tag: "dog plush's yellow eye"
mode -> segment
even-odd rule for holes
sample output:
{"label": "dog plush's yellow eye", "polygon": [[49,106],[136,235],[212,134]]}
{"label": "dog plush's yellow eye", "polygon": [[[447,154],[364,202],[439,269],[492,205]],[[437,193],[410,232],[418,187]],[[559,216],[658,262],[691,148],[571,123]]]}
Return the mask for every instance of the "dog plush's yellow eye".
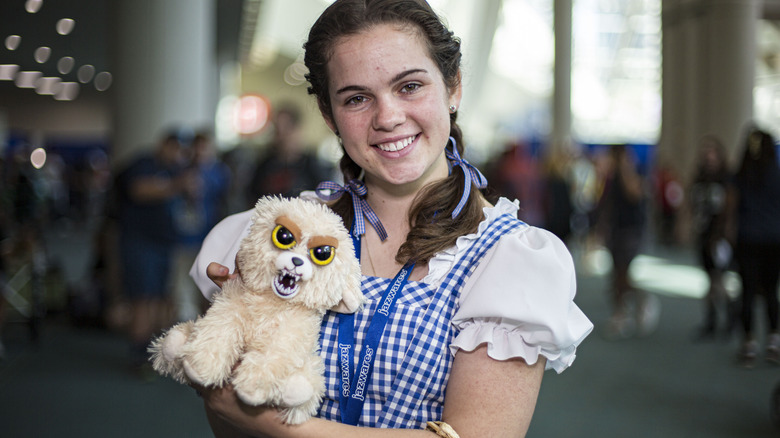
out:
{"label": "dog plush's yellow eye", "polygon": [[309,251],[312,260],[315,264],[322,265],[326,265],[330,263],[335,258],[336,250],[333,246],[324,245],[313,248],[312,247]]}
{"label": "dog plush's yellow eye", "polygon": [[288,249],[292,247],[296,244],[296,239],[292,232],[290,231],[282,225],[277,225],[274,229],[272,235],[272,239],[276,247],[283,249]]}

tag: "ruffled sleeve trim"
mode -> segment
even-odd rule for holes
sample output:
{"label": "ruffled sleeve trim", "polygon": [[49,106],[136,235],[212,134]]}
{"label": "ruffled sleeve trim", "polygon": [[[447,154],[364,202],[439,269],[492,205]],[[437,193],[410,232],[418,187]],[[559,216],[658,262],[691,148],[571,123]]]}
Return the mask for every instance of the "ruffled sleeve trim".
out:
{"label": "ruffled sleeve trim", "polygon": [[[480,261],[460,293],[458,307],[451,322],[457,331],[450,350],[455,355],[459,349],[471,351],[486,343],[489,357],[499,360],[521,358],[530,364],[536,363],[540,355],[547,359],[546,368],[560,373],[574,362],[577,347],[593,329],[593,325],[574,302],[576,290],[576,277],[572,258],[564,243],[549,231],[531,226],[524,226],[502,236]],[[507,201],[498,203],[494,209],[486,209],[487,216],[515,211],[518,205]]]}
{"label": "ruffled sleeve trim", "polygon": [[574,343],[567,346],[558,346],[540,343],[526,339],[527,334],[517,327],[513,328],[499,322],[486,319],[484,320],[471,320],[462,324],[462,329],[450,346],[451,351],[454,355],[457,350],[472,351],[482,344],[486,344],[488,357],[498,360],[506,360],[514,358],[521,358],[530,365],[536,364],[540,355],[547,359],[545,367],[560,373],[570,366],[576,358],[576,348],[584,339],[590,331],[583,333],[581,338]]}

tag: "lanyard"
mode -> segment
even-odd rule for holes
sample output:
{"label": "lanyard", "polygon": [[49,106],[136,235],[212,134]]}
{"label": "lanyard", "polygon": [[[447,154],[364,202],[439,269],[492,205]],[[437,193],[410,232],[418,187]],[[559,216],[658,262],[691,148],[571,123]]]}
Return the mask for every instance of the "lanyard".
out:
{"label": "lanyard", "polygon": [[[414,267],[414,262],[410,261],[398,272],[383,294],[380,304],[372,317],[361,353],[362,357],[357,368],[353,371],[353,365],[355,345],[354,330],[354,314],[339,314],[338,345],[341,382],[340,395],[340,410],[342,423],[356,425],[361,414],[365,399],[365,392],[370,380],[378,345],[398,297],[405,286]],[[360,239],[353,236],[353,240],[357,257],[360,258]]]}

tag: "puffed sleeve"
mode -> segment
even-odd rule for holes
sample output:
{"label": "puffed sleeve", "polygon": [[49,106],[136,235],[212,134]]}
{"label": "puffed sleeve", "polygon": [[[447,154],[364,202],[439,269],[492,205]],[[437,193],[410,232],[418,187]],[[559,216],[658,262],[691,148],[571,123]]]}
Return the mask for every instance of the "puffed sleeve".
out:
{"label": "puffed sleeve", "polygon": [[215,226],[207,235],[189,273],[204,296],[210,300],[213,295],[219,291],[219,287],[206,275],[206,268],[212,262],[216,262],[228,267],[232,273],[235,269],[235,258],[241,242],[248,232],[254,212],[253,209],[226,217]]}
{"label": "puffed sleeve", "polygon": [[540,354],[547,359],[546,369],[553,369],[559,373],[571,365],[575,357],[577,347],[592,330],[594,326],[573,301],[576,290],[576,278],[572,258],[564,244],[550,232],[539,228],[527,226],[502,237],[483,259],[465,286],[452,322],[459,331],[450,347],[454,355],[459,348],[470,352],[483,343],[487,345],[489,356],[495,359],[523,358],[529,364],[536,363]]}

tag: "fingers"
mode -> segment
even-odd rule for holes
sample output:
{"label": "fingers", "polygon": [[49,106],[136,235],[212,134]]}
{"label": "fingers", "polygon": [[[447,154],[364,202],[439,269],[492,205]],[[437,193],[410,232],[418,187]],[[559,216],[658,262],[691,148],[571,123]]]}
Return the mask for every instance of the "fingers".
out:
{"label": "fingers", "polygon": [[225,282],[230,278],[230,274],[229,269],[225,266],[215,262],[211,262],[207,267],[207,275],[215,284],[221,288]]}

